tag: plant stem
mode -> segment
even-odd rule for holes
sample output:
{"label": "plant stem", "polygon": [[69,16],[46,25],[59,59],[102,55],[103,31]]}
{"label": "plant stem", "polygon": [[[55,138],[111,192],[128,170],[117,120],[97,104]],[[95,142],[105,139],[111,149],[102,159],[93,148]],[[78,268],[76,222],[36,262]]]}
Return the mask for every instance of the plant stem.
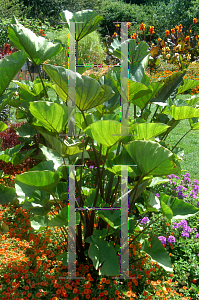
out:
{"label": "plant stem", "polygon": [[180,139],[175,145],[172,149],[173,152],[174,149],[180,142],[192,129],[191,129],[187,131]]}
{"label": "plant stem", "polygon": [[39,69],[39,67],[40,66],[36,65],[37,70],[42,84],[46,98],[48,98],[48,96],[47,91],[42,78],[41,73]]}
{"label": "plant stem", "polygon": [[151,119],[151,122],[155,116],[157,111],[159,107],[159,105],[157,105],[157,107]]}

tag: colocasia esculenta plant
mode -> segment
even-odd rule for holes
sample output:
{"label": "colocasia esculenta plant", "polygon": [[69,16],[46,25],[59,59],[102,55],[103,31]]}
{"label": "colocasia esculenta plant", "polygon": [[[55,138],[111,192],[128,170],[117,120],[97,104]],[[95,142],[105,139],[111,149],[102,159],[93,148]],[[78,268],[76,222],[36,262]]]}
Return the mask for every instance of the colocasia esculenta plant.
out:
{"label": "colocasia esculenta plant", "polygon": [[[42,161],[27,172],[16,176],[15,188],[0,185],[0,204],[6,204],[17,200],[19,204],[33,213],[31,225],[37,231],[50,227],[59,226],[66,238],[70,238],[68,232],[73,233],[73,237],[61,256],[63,263],[68,264],[74,252],[72,241],[76,241],[76,258],[86,261],[90,258],[99,274],[116,277],[125,264],[125,258],[120,267],[120,256],[124,257],[129,246],[128,234],[139,235],[143,253],[146,253],[168,271],[173,271],[169,255],[158,238],[151,233],[150,240],[142,230],[142,225],[133,212],[137,208],[141,214],[149,212],[165,217],[170,220],[183,219],[198,212],[198,209],[178,198],[161,193],[159,199],[150,189],[165,180],[166,175],[181,173],[180,165],[183,150],[175,145],[169,145],[165,142],[167,137],[181,120],[190,119],[190,130],[199,130],[199,109],[195,107],[198,99],[193,97],[189,99],[181,94],[199,83],[193,80],[183,80],[186,71],[181,71],[151,84],[145,72],[148,62],[150,52],[146,41],[137,44],[135,40],[114,40],[109,49],[111,54],[120,59],[121,63],[127,61],[128,77],[121,72],[121,66],[114,66],[108,73],[97,80],[83,74],[85,66],[75,66],[74,70],[42,63],[64,50],[60,43],[55,44],[42,37],[38,37],[15,19],[8,29],[8,36],[11,42],[19,51],[11,54],[0,61],[0,111],[7,105],[16,107],[16,118],[27,122],[17,129],[18,136],[23,137],[24,143],[0,152],[0,159],[17,165],[33,154],[34,149],[25,153],[20,149],[39,133],[41,141],[35,145],[40,151],[39,157]],[[93,11],[85,10],[73,14],[68,11],[61,12],[61,17],[68,27],[72,38],[76,39],[76,47],[81,39],[96,29],[102,18]],[[9,84],[28,58],[37,66],[40,79],[33,81],[14,82],[19,86],[17,97],[14,89],[9,88]],[[41,63],[51,81],[43,79],[38,68]],[[96,179],[93,187],[87,187],[85,180],[90,177]],[[48,214],[56,205],[59,209],[57,214],[50,218]],[[117,111],[121,105],[127,108],[125,114],[120,115]],[[87,161],[93,161],[93,168],[84,168]],[[4,122],[0,122],[0,131],[6,130],[7,126]],[[140,206],[139,199],[144,193],[144,205]],[[121,50],[127,45],[127,57]],[[120,248],[120,231],[123,238]],[[128,111],[134,111],[131,116]],[[71,105],[76,104],[76,109]],[[60,205],[61,201],[66,205]]]}

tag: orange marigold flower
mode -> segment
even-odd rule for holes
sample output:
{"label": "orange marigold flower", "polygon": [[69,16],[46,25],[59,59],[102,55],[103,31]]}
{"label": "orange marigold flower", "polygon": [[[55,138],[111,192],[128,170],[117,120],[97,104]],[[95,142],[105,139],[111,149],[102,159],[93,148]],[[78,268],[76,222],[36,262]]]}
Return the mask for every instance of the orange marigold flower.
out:
{"label": "orange marigold flower", "polygon": [[151,35],[155,33],[154,28],[154,26],[150,26],[149,32]]}
{"label": "orange marigold flower", "polygon": [[115,31],[114,34],[112,35],[113,39],[115,37],[117,37],[117,33]]}
{"label": "orange marigold flower", "polygon": [[197,18],[194,18],[193,20],[193,24],[196,24],[197,22]]}
{"label": "orange marigold flower", "polygon": [[168,30],[165,31],[165,36],[168,37],[166,36],[170,35],[170,31]]}
{"label": "orange marigold flower", "polygon": [[117,290],[115,290],[115,295],[119,295],[120,292]]}
{"label": "orange marigold flower", "polygon": [[172,28],[171,31],[174,35],[175,33],[175,28]]}
{"label": "orange marigold flower", "polygon": [[131,34],[131,39],[135,39],[139,36],[135,33],[132,35]]}
{"label": "orange marigold flower", "polygon": [[127,22],[126,25],[128,28],[132,25],[131,24],[130,22]]}
{"label": "orange marigold flower", "polygon": [[146,26],[147,25],[142,23],[140,26],[140,30],[143,31],[145,31]]}
{"label": "orange marigold flower", "polygon": [[117,24],[114,26],[119,27],[120,27],[120,24]]}
{"label": "orange marigold flower", "polygon": [[186,41],[189,42],[190,40],[190,36],[186,36]]}

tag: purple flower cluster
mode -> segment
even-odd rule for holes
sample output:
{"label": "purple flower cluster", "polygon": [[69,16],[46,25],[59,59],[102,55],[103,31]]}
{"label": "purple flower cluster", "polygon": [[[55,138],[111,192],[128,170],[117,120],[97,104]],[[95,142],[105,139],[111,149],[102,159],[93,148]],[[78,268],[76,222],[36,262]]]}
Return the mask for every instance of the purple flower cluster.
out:
{"label": "purple flower cluster", "polygon": [[141,224],[146,225],[148,221],[149,222],[150,221],[148,217],[144,217],[140,222]]}
{"label": "purple flower cluster", "polygon": [[[190,175],[189,173],[185,173],[185,175],[183,175],[183,179],[181,181],[181,185],[177,186],[177,182],[171,179],[174,179],[179,180],[180,178],[174,174],[168,175],[169,180],[170,178],[169,184],[173,185],[173,188],[172,188],[176,195],[179,199],[182,199],[190,197],[195,199],[198,198],[199,190],[199,181],[195,179],[193,182],[193,185],[191,182]],[[188,189],[192,188],[191,192],[189,193],[188,194]],[[198,207],[199,205],[199,201],[197,205]],[[184,192],[187,191],[187,193]],[[187,201],[186,201],[186,202],[190,203]]]}
{"label": "purple flower cluster", "polygon": [[173,222],[173,229],[177,228],[178,229],[182,229],[182,231],[181,236],[184,237],[189,237],[189,233],[193,231],[192,230],[188,225],[187,221],[185,220],[181,220],[178,224],[175,222]]}
{"label": "purple flower cluster", "polygon": [[[159,236],[158,238],[165,247],[166,244],[166,237],[162,236]],[[169,236],[167,240],[169,242],[167,243],[173,244],[171,243],[175,243],[175,237],[173,236]]]}

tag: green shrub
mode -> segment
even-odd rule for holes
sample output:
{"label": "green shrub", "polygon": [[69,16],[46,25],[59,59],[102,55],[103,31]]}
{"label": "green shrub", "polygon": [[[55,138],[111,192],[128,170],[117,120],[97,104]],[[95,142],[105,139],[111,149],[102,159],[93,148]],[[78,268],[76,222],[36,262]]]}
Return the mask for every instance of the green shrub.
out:
{"label": "green shrub", "polygon": [[153,16],[154,24],[160,36],[162,36],[165,34],[165,30],[173,28],[177,25],[182,24],[184,29],[188,32],[189,26],[193,24],[192,20],[194,16],[195,18],[194,13],[192,17],[189,10],[191,7],[191,1],[170,0],[166,5],[165,1],[161,1],[155,5],[153,7]]}
{"label": "green shrub", "polygon": [[150,22],[152,22],[151,15],[151,6],[141,5],[140,6],[135,4],[127,4],[120,1],[116,1],[112,2],[108,0],[104,4],[101,11],[101,15],[102,15],[104,19],[100,24],[101,28],[100,27],[100,32],[104,38],[107,34],[112,36],[116,29],[115,25],[117,24],[112,22],[123,22],[123,21],[132,23],[131,28],[130,30],[135,32],[139,30],[140,25],[142,22],[147,24],[148,25],[154,25]]}

